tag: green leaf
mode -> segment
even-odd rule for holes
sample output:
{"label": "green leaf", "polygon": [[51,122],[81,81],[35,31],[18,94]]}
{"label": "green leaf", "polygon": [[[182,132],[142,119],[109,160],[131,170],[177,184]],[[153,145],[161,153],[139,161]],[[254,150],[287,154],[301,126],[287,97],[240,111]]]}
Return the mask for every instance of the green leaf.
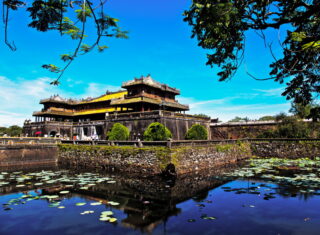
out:
{"label": "green leaf", "polygon": [[43,67],[41,68],[47,69],[51,72],[58,73],[60,72],[60,68],[52,64],[45,64],[41,66]]}
{"label": "green leaf", "polygon": [[89,52],[91,50],[91,46],[90,46],[87,44],[82,44],[81,47],[81,51],[83,51],[85,53]]}
{"label": "green leaf", "polygon": [[63,54],[59,56],[61,57],[61,59],[66,62],[66,61],[71,60],[74,58],[68,54]]}
{"label": "green leaf", "polygon": [[98,46],[98,50],[99,52],[103,52],[104,50],[108,48],[109,47],[104,45],[102,46]]}
{"label": "green leaf", "polygon": [[92,17],[92,13],[90,8],[86,5],[84,6],[86,7],[83,7],[80,9],[75,10],[75,13],[77,13],[77,18],[82,22],[86,21],[87,16],[88,17]]}

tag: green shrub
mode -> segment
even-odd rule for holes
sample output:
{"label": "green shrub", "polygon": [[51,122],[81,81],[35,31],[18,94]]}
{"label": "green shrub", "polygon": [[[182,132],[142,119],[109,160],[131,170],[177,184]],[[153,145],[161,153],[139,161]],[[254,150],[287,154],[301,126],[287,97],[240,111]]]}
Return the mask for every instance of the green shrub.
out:
{"label": "green shrub", "polygon": [[308,138],[310,135],[311,130],[308,127],[307,123],[301,122],[303,121],[292,120],[288,119],[290,120],[284,120],[279,127],[277,131],[276,135],[281,138]]}
{"label": "green shrub", "polygon": [[205,114],[199,113],[201,114],[196,114],[192,115],[195,117],[202,118],[211,118],[211,117]]}
{"label": "green shrub", "polygon": [[185,138],[188,140],[207,140],[208,138],[208,134],[207,129],[203,126],[199,124],[195,124],[191,126],[191,127],[187,132]]}
{"label": "green shrub", "polygon": [[172,138],[172,134],[168,128],[167,128],[162,124],[158,122],[154,122],[149,125],[145,131],[143,137],[144,135],[144,140],[151,141],[160,141],[167,140],[170,138]]}
{"label": "green shrub", "polygon": [[119,123],[115,123],[112,127],[111,131],[107,133],[107,136],[108,140],[128,140],[129,138],[130,133],[128,129],[128,128],[123,125]]}

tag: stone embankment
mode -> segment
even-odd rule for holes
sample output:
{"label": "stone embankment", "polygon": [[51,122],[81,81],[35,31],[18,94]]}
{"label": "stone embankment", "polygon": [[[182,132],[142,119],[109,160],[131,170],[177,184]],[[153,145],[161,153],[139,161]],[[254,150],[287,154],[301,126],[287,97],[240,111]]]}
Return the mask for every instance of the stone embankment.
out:
{"label": "stone embankment", "polygon": [[250,144],[240,142],[236,144],[218,144],[203,146],[188,146],[168,148],[166,147],[147,147],[143,148],[133,147],[103,146],[94,146],[72,145],[65,144],[59,145],[59,164],[75,167],[86,168],[92,168],[109,169],[117,171],[123,171],[133,173],[152,175],[160,174],[166,170],[175,171],[176,174],[181,175],[193,172],[200,171],[219,166],[235,163],[241,160],[246,159],[251,157]]}
{"label": "stone embankment", "polygon": [[10,167],[11,170],[14,167],[29,167],[48,165],[54,165],[57,163],[58,155],[58,151],[57,144],[61,141],[56,139],[50,138],[0,138],[0,167]]}
{"label": "stone embankment", "polygon": [[320,157],[320,140],[311,139],[307,140],[291,139],[258,139],[215,141],[181,141],[145,142],[137,143],[133,141],[121,142],[87,142],[72,144],[45,143],[41,140],[37,141],[28,139],[29,143],[24,143],[21,139],[14,142],[0,143],[0,166],[34,166],[46,164],[56,164],[57,162],[61,165],[85,169],[101,169],[132,173],[151,176],[166,173],[181,175],[198,172],[232,164],[255,156],[260,157],[299,158],[311,158]]}
{"label": "stone embankment", "polygon": [[295,141],[269,141],[251,142],[251,150],[253,155],[255,156],[267,158],[273,157],[282,158],[288,158],[292,159],[303,158],[313,158],[320,157],[320,140],[306,140],[301,141],[297,140]]}
{"label": "stone embankment", "polygon": [[58,151],[58,147],[54,144],[30,145],[21,144],[19,145],[0,145],[0,167],[16,167],[20,166],[22,167],[26,166],[49,165],[54,165],[57,163]]}

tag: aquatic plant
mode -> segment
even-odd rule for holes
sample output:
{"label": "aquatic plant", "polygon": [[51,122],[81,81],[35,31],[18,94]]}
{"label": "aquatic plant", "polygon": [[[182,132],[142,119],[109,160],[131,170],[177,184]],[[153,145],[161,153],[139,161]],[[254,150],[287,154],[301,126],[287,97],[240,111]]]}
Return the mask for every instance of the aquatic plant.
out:
{"label": "aquatic plant", "polygon": [[[233,178],[248,179],[252,180],[261,179],[266,182],[275,183],[283,187],[289,187],[293,189],[293,190],[302,194],[312,193],[315,194],[320,194],[319,190],[320,188],[320,159],[318,157],[312,160],[305,158],[297,159],[267,158],[269,159],[254,158],[250,160],[247,166],[246,166],[224,175]],[[235,191],[239,193],[243,193],[241,189],[234,190],[225,188],[225,190],[230,191]],[[274,198],[273,195],[267,195],[266,199]]]}

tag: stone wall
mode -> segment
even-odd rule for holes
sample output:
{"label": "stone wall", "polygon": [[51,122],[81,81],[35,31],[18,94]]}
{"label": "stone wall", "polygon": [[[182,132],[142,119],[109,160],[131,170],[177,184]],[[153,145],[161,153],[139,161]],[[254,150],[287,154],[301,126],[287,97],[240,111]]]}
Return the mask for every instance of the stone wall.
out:
{"label": "stone wall", "polygon": [[41,134],[36,136],[42,136],[47,135],[48,137],[57,135],[58,134],[62,137],[67,137],[71,138],[72,136],[72,128],[73,124],[70,122],[62,122],[48,121],[44,122],[24,124],[22,132],[24,136],[33,137],[37,135],[34,133],[41,132]]}
{"label": "stone wall", "polygon": [[205,146],[199,146],[195,147],[191,146],[187,147],[175,148],[172,149],[171,159],[171,163],[175,165],[176,172],[179,174],[187,174],[195,172],[200,171],[208,170],[214,168],[227,165],[234,164],[242,160],[250,158],[252,156],[251,154],[250,143],[240,142],[239,143],[227,144],[216,144]]}
{"label": "stone wall", "polygon": [[174,140],[184,140],[187,130],[194,124],[200,124],[207,128],[209,140],[211,136],[210,131],[210,118],[201,118],[194,116],[160,110],[155,111],[135,113],[114,114],[107,116],[105,120],[101,120],[81,122],[66,122],[50,121],[35,123],[25,123],[23,130],[23,134],[30,137],[35,135],[36,132],[41,132],[41,136],[58,134],[62,137],[67,137],[72,139],[73,135],[78,133],[77,129],[81,128],[86,130],[96,127],[100,139],[106,139],[106,133],[111,130],[113,124],[118,122],[128,127],[130,134],[130,140],[143,139],[143,134],[146,128],[153,122],[159,122],[163,124],[172,132]]}
{"label": "stone wall", "polygon": [[266,157],[271,158],[269,157],[286,158],[294,159],[301,158],[311,158],[320,157],[320,141],[267,141],[263,142],[251,142],[251,148],[252,154],[258,157]]}
{"label": "stone wall", "polygon": [[20,144],[15,145],[0,145],[0,167],[34,166],[39,165],[48,165],[46,164],[55,165],[57,162],[58,150],[57,145],[53,144],[42,144],[36,145]]}
{"label": "stone wall", "polygon": [[209,169],[210,168],[230,164],[251,157],[250,147],[248,143],[237,143],[233,144],[216,144],[207,146],[166,148],[167,147],[147,147],[143,148],[131,147],[105,146],[90,146],[68,145],[67,144],[59,145],[59,163],[63,165],[82,168],[87,168],[110,169],[115,171],[151,175],[158,175],[164,172],[168,171],[168,166],[172,171],[172,165],[177,174],[181,175]]}
{"label": "stone wall", "polygon": [[275,130],[278,124],[277,123],[259,124],[248,124],[242,123],[244,124],[232,124],[218,125],[214,124],[210,126],[211,134],[211,139],[214,140],[232,139],[251,138],[258,138],[256,137],[264,132],[264,131],[269,130]]}
{"label": "stone wall", "polygon": [[118,122],[124,125],[129,129],[130,133],[130,139],[133,140],[139,139],[143,139],[143,134],[146,129],[151,123],[156,122],[162,123],[164,125],[171,131],[174,140],[184,140],[187,130],[190,129],[193,124],[200,124],[207,128],[209,140],[211,136],[210,129],[210,119],[194,117],[194,116],[162,111],[154,111],[152,112],[146,112],[145,114],[138,116],[127,114],[129,115],[117,116],[112,116],[106,120],[106,125],[105,130],[107,131],[111,130],[113,124]]}

